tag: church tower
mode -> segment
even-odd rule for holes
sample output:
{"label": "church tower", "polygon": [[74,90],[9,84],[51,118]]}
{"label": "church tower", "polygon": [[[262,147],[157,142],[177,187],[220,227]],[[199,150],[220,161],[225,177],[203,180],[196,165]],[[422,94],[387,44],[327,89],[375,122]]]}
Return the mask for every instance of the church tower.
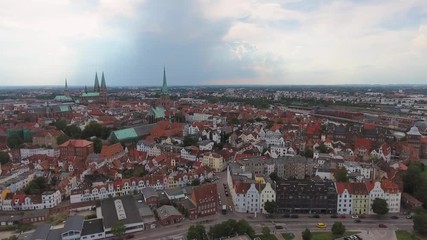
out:
{"label": "church tower", "polygon": [[105,79],[104,74],[104,72],[102,72],[101,82],[100,91],[99,91],[100,93],[101,101],[106,104],[107,102],[107,88]]}
{"label": "church tower", "polygon": [[96,72],[95,78],[94,89],[93,91],[96,92],[100,92],[100,87],[98,77]]}
{"label": "church tower", "polygon": [[67,79],[65,77],[65,83],[64,94],[65,96],[69,96],[69,92],[67,83]]}
{"label": "church tower", "polygon": [[170,106],[170,102],[168,90],[165,67],[164,66],[163,78],[163,82],[160,95],[159,104],[161,106],[164,108],[166,108]]}

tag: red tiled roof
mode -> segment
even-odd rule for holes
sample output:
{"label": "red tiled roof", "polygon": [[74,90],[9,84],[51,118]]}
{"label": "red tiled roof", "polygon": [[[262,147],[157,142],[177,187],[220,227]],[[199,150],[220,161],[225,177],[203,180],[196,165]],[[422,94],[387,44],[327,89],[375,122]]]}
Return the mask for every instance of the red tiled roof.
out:
{"label": "red tiled roof", "polygon": [[93,144],[93,142],[85,140],[77,139],[79,140],[73,139],[72,140],[68,140],[68,141],[60,145],[60,147],[66,147],[70,146],[77,147],[86,147],[92,144]]}
{"label": "red tiled roof", "polygon": [[237,182],[236,187],[236,194],[246,194],[249,189],[251,185],[250,183],[246,183],[242,182],[238,181],[240,182]]}
{"label": "red tiled roof", "polygon": [[394,193],[399,192],[399,186],[395,183],[387,179],[383,179],[382,181],[381,179],[381,187],[384,191],[385,192]]}
{"label": "red tiled roof", "polygon": [[106,146],[102,146],[101,153],[100,152],[101,157],[107,157],[107,158],[117,154],[123,151],[123,146],[119,143],[115,143],[117,144],[114,144]]}
{"label": "red tiled roof", "polygon": [[216,184],[209,184],[205,185],[202,185],[197,187],[193,189],[194,198],[196,205],[198,205],[208,201],[212,199],[217,199],[218,195],[217,192],[217,188]]}

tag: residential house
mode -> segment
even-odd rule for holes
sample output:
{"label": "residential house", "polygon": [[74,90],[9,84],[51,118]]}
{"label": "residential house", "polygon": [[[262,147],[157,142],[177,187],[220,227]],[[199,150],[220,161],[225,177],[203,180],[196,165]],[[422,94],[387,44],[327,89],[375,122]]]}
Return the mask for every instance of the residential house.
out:
{"label": "residential house", "polygon": [[327,213],[329,214],[336,213],[337,209],[337,193],[334,182],[327,180],[320,181],[304,180],[284,180],[276,184],[276,197],[279,211],[286,213]]}
{"label": "residential house", "polygon": [[352,189],[352,185],[349,183],[340,182],[336,182],[337,198],[338,196],[337,203],[337,213],[340,214],[352,214],[352,209],[353,211],[352,204],[352,193],[351,195]]}
{"label": "residential house", "polygon": [[215,184],[204,184],[206,185],[201,185],[194,188],[191,195],[191,199],[194,204],[196,207],[198,216],[201,217],[209,215],[213,215],[217,213],[217,206],[218,200],[217,185]]}
{"label": "residential house", "polygon": [[60,157],[62,158],[75,157],[80,161],[82,161],[86,160],[87,156],[92,153],[94,152],[94,147],[93,142],[92,142],[85,140],[78,140],[72,139],[60,145]]}
{"label": "residential house", "polygon": [[276,193],[274,189],[272,187],[270,183],[271,182],[266,182],[266,184],[263,184],[262,189],[260,192],[260,207],[261,213],[267,213],[267,212],[264,207],[265,207],[265,203],[268,201],[270,202],[274,201],[275,203],[276,199]]}
{"label": "residential house", "polygon": [[202,161],[203,165],[207,166],[214,170],[216,172],[220,172],[225,169],[224,168],[225,166],[223,157],[219,154],[210,152],[208,153],[204,153],[203,156]]}

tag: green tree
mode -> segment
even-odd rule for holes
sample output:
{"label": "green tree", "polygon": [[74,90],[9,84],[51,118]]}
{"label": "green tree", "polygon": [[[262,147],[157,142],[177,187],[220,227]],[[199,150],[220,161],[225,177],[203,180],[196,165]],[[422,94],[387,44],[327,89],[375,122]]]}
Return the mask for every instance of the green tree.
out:
{"label": "green tree", "polygon": [[67,126],[67,124],[65,120],[58,120],[60,121],[56,121],[54,124],[57,130],[64,131]]}
{"label": "green tree", "polygon": [[336,172],[335,172],[334,176],[337,182],[348,182],[348,173],[346,168],[344,167],[340,167],[342,168],[337,168]]}
{"label": "green tree", "polygon": [[192,180],[191,184],[192,186],[196,186],[200,185],[200,180],[197,178],[196,178]]}
{"label": "green tree", "polygon": [[60,145],[64,143],[70,139],[67,135],[63,134],[65,135],[61,135],[57,137],[57,144]]}
{"label": "green tree", "polygon": [[184,137],[183,142],[184,147],[188,146],[192,146],[198,143],[196,142],[198,141],[196,136],[195,136],[188,135]]}
{"label": "green tree", "polygon": [[237,125],[240,124],[240,120],[238,118],[234,117],[235,118],[231,118],[229,122],[229,123],[233,125]]}
{"label": "green tree", "polygon": [[346,230],[345,226],[341,223],[343,222],[334,222],[334,223],[331,229],[332,234],[339,236],[340,235],[344,234],[344,233]]}
{"label": "green tree", "polygon": [[5,164],[9,163],[11,159],[10,158],[9,154],[6,152],[0,151],[0,162],[1,164]]}
{"label": "green tree", "polygon": [[386,200],[379,198],[375,198],[374,203],[373,201],[372,208],[373,212],[379,215],[383,215],[387,214],[389,210],[388,205],[386,201]]}
{"label": "green tree", "polygon": [[280,179],[278,176],[277,172],[272,172],[269,176],[271,180],[273,180],[275,182],[279,181]]}
{"label": "green tree", "polygon": [[414,194],[414,196],[422,202],[424,202],[423,203],[424,208],[427,208],[427,178],[423,178],[421,181],[416,184],[416,188]]}
{"label": "green tree", "polygon": [[24,190],[25,193],[28,194],[40,194],[47,190],[48,186],[45,178],[43,177],[38,177],[34,179],[33,179]]}
{"label": "green tree", "polygon": [[271,232],[269,228],[270,227],[264,226],[262,229],[262,235],[266,237],[270,236]]}
{"label": "green tree", "polygon": [[125,230],[125,226],[122,221],[118,221],[111,227],[111,231],[114,236],[119,237],[120,237],[125,234],[126,228]]}
{"label": "green tree", "polygon": [[303,231],[305,232],[302,232],[302,236],[303,240],[310,240],[312,239],[312,235],[310,230],[307,228]]}
{"label": "green tree", "polygon": [[411,163],[403,177],[403,183],[404,191],[410,194],[414,194],[416,191],[418,185],[422,180],[422,172],[420,164],[415,163]]}
{"label": "green tree", "polygon": [[7,138],[7,143],[8,147],[15,149],[21,146],[24,142],[22,138],[17,134],[13,134]]}
{"label": "green tree", "polygon": [[246,234],[252,238],[255,236],[255,231],[253,229],[246,220],[242,219],[237,222],[236,227],[237,234],[241,235]]}
{"label": "green tree", "polygon": [[328,153],[328,147],[323,143],[322,143],[318,146],[318,150],[322,153]]}
{"label": "green tree", "polygon": [[104,130],[102,126],[97,122],[96,121],[92,121],[87,125],[86,125],[82,133],[82,138],[89,138],[94,136],[99,137],[101,137],[103,133],[101,132]]}
{"label": "green tree", "polygon": [[200,224],[196,224],[198,225],[191,225],[188,230],[187,235],[187,239],[190,240],[208,240],[208,237],[204,226]]}
{"label": "green tree", "polygon": [[82,136],[82,132],[80,128],[77,125],[73,124],[71,125],[66,127],[64,131],[66,135],[74,139],[80,139]]}
{"label": "green tree", "polygon": [[96,137],[93,141],[94,145],[94,152],[96,153],[100,153],[103,145],[101,139],[97,138]]}
{"label": "green tree", "polygon": [[273,200],[274,201],[269,202],[271,201],[266,201],[264,205],[264,209],[269,213],[272,214],[276,212],[277,206],[276,202]]}
{"label": "green tree", "polygon": [[413,227],[414,231],[420,234],[420,235],[427,236],[427,210],[420,208],[415,211],[415,215],[413,217],[413,223],[414,223]]}
{"label": "green tree", "polygon": [[304,156],[307,158],[313,158],[314,154],[312,149],[308,148],[306,148],[306,150],[304,152]]}

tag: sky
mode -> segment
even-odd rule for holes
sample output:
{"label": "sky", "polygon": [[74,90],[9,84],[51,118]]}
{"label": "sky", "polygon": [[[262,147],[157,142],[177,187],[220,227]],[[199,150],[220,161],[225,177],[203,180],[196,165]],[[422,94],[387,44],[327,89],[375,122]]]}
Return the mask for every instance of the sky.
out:
{"label": "sky", "polygon": [[0,86],[23,85],[63,85],[66,77],[69,86],[93,86],[95,73],[104,72],[107,86],[158,86],[162,85],[163,67],[165,66],[169,86],[190,85],[262,84],[268,85],[333,84],[427,84],[427,0],[210,0],[9,0],[0,1]]}

